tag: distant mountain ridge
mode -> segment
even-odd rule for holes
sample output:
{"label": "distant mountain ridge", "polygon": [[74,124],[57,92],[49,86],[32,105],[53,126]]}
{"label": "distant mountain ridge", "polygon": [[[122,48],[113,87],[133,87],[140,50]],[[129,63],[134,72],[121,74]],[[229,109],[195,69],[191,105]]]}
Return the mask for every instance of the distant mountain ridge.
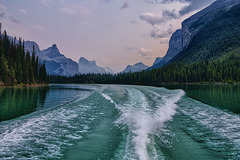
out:
{"label": "distant mountain ridge", "polygon": [[[239,8],[240,0],[217,0],[209,6],[195,14],[190,17],[182,22],[182,29],[177,30],[170,39],[169,44],[169,48],[166,54],[160,62],[152,66],[152,68],[159,68],[165,64],[177,61],[187,62],[191,62],[204,60],[211,59],[215,58],[219,56],[226,50],[230,48],[234,48],[239,46],[239,44],[233,43],[234,39],[239,39],[240,26],[239,21],[239,15],[240,11]],[[224,42],[224,40],[230,40],[232,44]]]}
{"label": "distant mountain ridge", "polygon": [[150,67],[146,65],[141,62],[137,63],[136,64],[132,66],[133,65],[129,65],[124,69],[125,70],[121,72],[124,73],[125,73],[132,72],[130,73],[139,72],[143,70],[145,70]]}
{"label": "distant mountain ridge", "polygon": [[56,44],[54,44],[50,47],[46,49],[42,50],[41,51],[37,43],[33,41],[27,41],[23,44],[25,44],[25,48],[26,52],[28,50],[32,55],[33,47],[34,45],[35,49],[36,56],[40,57],[39,58],[39,60],[42,64],[45,61],[47,72],[50,75],[58,75],[69,76],[73,76],[76,74],[82,74],[93,73],[98,74],[96,73],[105,74],[116,74],[112,70],[112,69],[108,67],[104,68],[101,67],[96,65],[96,61],[88,61],[86,58],[82,57],[79,59],[79,63],[76,62],[71,59],[66,57],[62,54],[60,52]]}
{"label": "distant mountain ridge", "polygon": [[41,51],[37,43],[33,41],[27,41],[23,44],[25,45],[25,50],[27,50],[32,54],[33,49],[33,45],[35,48],[36,56],[40,57],[39,58],[39,60],[42,64],[45,61],[47,73],[51,75],[57,75],[72,76],[76,74],[78,74],[78,64],[69,58],[65,57],[64,55],[60,53],[59,49],[58,49],[56,44],[54,44],[50,47]]}
{"label": "distant mountain ridge", "polygon": [[114,74],[114,73],[109,67],[103,68],[97,65],[95,60],[91,61],[88,61],[86,58],[82,57],[79,60],[78,64],[79,68],[79,73],[82,74],[94,73],[96,74],[100,73],[98,74],[108,74],[106,73]]}

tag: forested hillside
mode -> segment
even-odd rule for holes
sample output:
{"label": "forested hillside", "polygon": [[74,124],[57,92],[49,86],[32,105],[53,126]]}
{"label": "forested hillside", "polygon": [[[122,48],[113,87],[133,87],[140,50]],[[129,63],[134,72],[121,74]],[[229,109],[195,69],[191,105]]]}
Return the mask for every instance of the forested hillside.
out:
{"label": "forested hillside", "polygon": [[0,85],[10,86],[19,85],[25,85],[49,83],[49,78],[47,74],[46,75],[46,70],[45,63],[41,64],[39,64],[39,62],[38,57],[35,57],[35,50],[33,46],[33,52],[31,57],[29,52],[28,50],[25,54],[24,43],[20,37],[18,42],[17,43],[16,38],[10,40],[5,30],[4,34],[0,36]]}
{"label": "forested hillside", "polygon": [[233,55],[224,60],[212,61],[211,62],[207,61],[200,62],[187,64],[185,63],[173,63],[158,69],[154,69],[149,71],[145,71],[132,73],[123,73],[115,75],[107,74],[103,75],[99,74],[93,74],[75,75],[74,77],[54,76],[50,76],[50,83],[86,83],[109,84],[138,84],[151,85],[163,83],[214,83],[218,82],[223,83],[240,83],[240,58]]}
{"label": "forested hillside", "polygon": [[[217,59],[225,54],[226,54],[235,49],[240,47],[240,5],[236,5],[228,10],[223,10],[219,11],[213,19],[205,25],[202,28],[198,33],[191,41],[189,45],[174,58],[169,63],[176,62],[187,62],[187,63],[204,61],[207,60],[212,60]],[[201,21],[205,19],[200,19],[191,26],[192,28],[200,26],[204,23]]]}

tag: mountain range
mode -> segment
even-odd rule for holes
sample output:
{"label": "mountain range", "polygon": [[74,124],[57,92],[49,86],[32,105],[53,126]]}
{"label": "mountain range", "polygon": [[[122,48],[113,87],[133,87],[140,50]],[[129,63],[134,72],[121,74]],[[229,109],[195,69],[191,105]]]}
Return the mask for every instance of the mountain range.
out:
{"label": "mountain range", "polygon": [[143,70],[145,70],[150,67],[145,65],[141,62],[140,62],[138,63],[137,63],[133,65],[129,65],[124,69],[125,70],[121,72],[124,73],[125,73],[132,72],[130,73],[139,72]]}
{"label": "mountain range", "polygon": [[78,65],[79,67],[79,73],[82,74],[94,73],[96,74],[100,73],[101,74],[114,74],[114,73],[109,67],[103,68],[99,66],[98,67],[95,60],[91,61],[88,61],[86,58],[82,57],[79,59]]}
{"label": "mountain range", "polygon": [[176,62],[193,62],[218,59],[226,54],[230,51],[240,47],[240,4],[240,0],[217,0],[209,6],[195,14],[190,17],[182,22],[182,28],[173,33],[170,39],[169,44],[169,48],[166,54],[163,58],[159,63],[153,65],[151,68],[158,68],[166,64]]}
{"label": "mountain range", "polygon": [[[169,41],[169,47],[167,53],[163,58],[157,57],[154,63],[149,69],[162,67],[164,65],[175,62],[183,62],[185,63],[212,60],[226,56],[234,50],[238,50],[236,52],[240,50],[240,0],[217,0],[209,6],[188,18],[182,22],[182,28],[175,31],[172,35]],[[78,63],[69,58],[65,57],[59,50],[55,44],[48,48],[43,50],[41,50],[36,42],[32,41],[27,41],[23,44],[25,45],[25,50],[29,50],[31,55],[34,46],[36,54],[42,64],[45,61],[47,73],[51,75],[57,75],[72,76],[76,74],[98,73],[102,74],[106,73],[115,74],[109,67],[104,68],[97,65],[95,61],[89,61],[83,57],[80,58]],[[129,65],[120,73],[137,72],[147,69],[149,67],[140,62],[134,65]]]}
{"label": "mountain range", "polygon": [[[93,73],[98,74],[96,73],[105,74],[115,74],[110,67],[108,67],[104,68],[97,65],[95,60],[91,61],[90,61],[83,57],[81,57],[77,63],[69,58],[66,57],[62,54],[60,52],[56,44],[54,44],[50,47],[46,49],[42,50],[41,51],[37,43],[33,41],[27,41],[23,44],[25,45],[25,50],[30,52],[31,55],[33,51],[33,45],[35,49],[36,56],[38,56],[41,63],[45,62],[47,73],[50,75],[56,75],[73,76],[76,74],[84,74]],[[132,72],[138,72],[144,70],[145,70],[150,67],[145,65],[141,62],[140,62],[136,64],[132,66],[133,65],[128,65],[124,71],[121,72],[123,73]],[[162,58],[158,57],[155,62],[155,63],[159,62]]]}
{"label": "mountain range", "polygon": [[79,73],[78,68],[78,64],[74,61],[69,58],[65,57],[64,55],[60,53],[59,49],[58,49],[56,44],[54,44],[50,47],[46,49],[42,50],[40,50],[38,45],[36,42],[32,41],[27,41],[23,44],[25,45],[25,50],[28,50],[31,54],[33,50],[33,45],[35,48],[36,56],[40,57],[39,58],[40,63],[43,63],[45,60],[46,69],[48,74],[53,75],[57,75],[72,76]]}
{"label": "mountain range", "polygon": [[26,52],[28,50],[32,55],[34,45],[36,56],[40,57],[39,58],[40,63],[41,63],[45,62],[47,73],[50,75],[58,75],[69,76],[73,76],[76,74],[99,73],[102,74],[108,73],[113,74],[115,73],[109,67],[103,68],[96,65],[96,61],[88,61],[86,58],[82,57],[79,59],[79,63],[77,63],[71,59],[66,57],[62,54],[60,52],[56,44],[54,44],[50,47],[46,49],[42,50],[41,51],[37,43],[33,41],[27,41],[24,43]]}

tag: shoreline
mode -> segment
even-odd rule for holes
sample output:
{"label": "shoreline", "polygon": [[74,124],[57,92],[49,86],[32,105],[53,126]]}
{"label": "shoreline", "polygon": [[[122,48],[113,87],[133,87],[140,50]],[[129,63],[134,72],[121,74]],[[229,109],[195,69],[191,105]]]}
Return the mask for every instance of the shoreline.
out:
{"label": "shoreline", "polygon": [[18,84],[20,85],[8,86],[1,85],[0,88],[22,88],[35,87],[46,87],[50,85],[48,84],[34,84],[28,85],[30,84],[26,85],[22,85]]}
{"label": "shoreline", "polygon": [[[182,83],[174,82],[170,83],[165,82],[165,83],[149,84],[113,84],[116,85],[138,85],[142,86],[140,85],[153,86],[158,86],[175,85],[240,85],[240,83],[229,83],[219,82],[215,83],[203,82],[199,83],[201,82],[193,83]],[[90,84],[98,84],[96,83],[51,83],[47,84],[40,84],[22,85],[18,84],[20,85],[8,86],[0,85],[0,88],[19,88],[36,87],[46,87],[51,85],[52,84],[87,84],[85,85]],[[109,85],[111,85],[110,82]],[[107,83],[106,85],[108,85]]]}
{"label": "shoreline", "polygon": [[154,85],[240,85],[240,83],[231,83],[219,82],[213,83],[207,82],[203,82],[189,83],[176,83],[178,82],[174,83],[175,82],[171,83],[159,83]]}
{"label": "shoreline", "polygon": [[[138,85],[142,86],[140,85],[144,86],[142,85],[149,86],[153,86],[168,85],[240,85],[240,83],[229,83],[219,82],[213,83],[207,82],[203,82],[199,83],[201,82],[191,83],[183,83],[173,82],[169,83],[165,82],[166,83],[162,83],[146,84],[126,84],[110,83],[102,83],[105,85]],[[99,84],[101,85],[101,83],[51,83],[48,85],[55,84],[84,84],[88,85]]]}

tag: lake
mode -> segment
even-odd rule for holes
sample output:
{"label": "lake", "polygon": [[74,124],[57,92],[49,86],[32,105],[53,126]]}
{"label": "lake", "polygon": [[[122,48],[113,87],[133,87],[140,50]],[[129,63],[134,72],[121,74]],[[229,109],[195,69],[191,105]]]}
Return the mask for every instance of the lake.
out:
{"label": "lake", "polygon": [[239,85],[189,85],[156,87],[142,86],[114,85],[79,85],[75,84],[57,85],[58,84],[47,87],[25,88],[0,88],[0,159],[44,159],[93,160],[98,159],[105,160],[109,159],[118,160],[126,159],[155,160],[169,159],[173,160],[204,159],[240,159],[240,89]]}

